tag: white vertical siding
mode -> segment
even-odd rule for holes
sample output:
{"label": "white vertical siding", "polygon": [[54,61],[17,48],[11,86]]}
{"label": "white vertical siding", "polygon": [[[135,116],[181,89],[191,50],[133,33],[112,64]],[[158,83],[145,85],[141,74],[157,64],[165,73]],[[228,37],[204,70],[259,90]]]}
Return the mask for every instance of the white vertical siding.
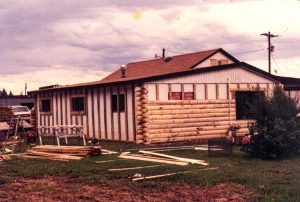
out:
{"label": "white vertical siding", "polygon": [[108,139],[112,139],[112,136],[111,123],[112,125],[111,120],[111,101],[110,88],[106,88],[106,107],[107,123],[107,131]]}
{"label": "white vertical siding", "polygon": [[196,84],[196,99],[199,100],[204,100],[205,98],[205,85],[203,84]]}
{"label": "white vertical siding", "polygon": [[219,99],[227,99],[227,84],[219,84]]}
{"label": "white vertical siding", "polygon": [[207,91],[208,95],[208,99],[216,99],[216,84],[207,84],[207,89],[208,93]]}
{"label": "white vertical siding", "polygon": [[99,102],[100,106],[100,116],[101,124],[100,122],[101,127],[101,131],[100,132],[101,136],[99,136],[103,139],[105,139],[105,118],[104,114],[105,116],[104,110],[105,112],[104,105],[104,91],[102,87],[100,90],[100,98]]}
{"label": "white vertical siding", "polygon": [[[156,88],[155,84],[149,84],[147,85],[148,93],[148,100],[154,101],[155,99],[156,101]],[[130,102],[131,104],[131,101]]]}
{"label": "white vertical siding", "polygon": [[133,97],[132,87],[131,89],[130,85],[127,89],[127,102],[128,118],[128,129],[129,141],[134,141],[134,134],[135,134],[133,125],[136,124],[133,122],[134,118],[134,112],[135,108],[134,110],[132,104],[134,98]]}
{"label": "white vertical siding", "polygon": [[193,84],[185,84],[183,85],[184,87],[184,92],[193,92]]}
{"label": "white vertical siding", "polygon": [[167,101],[168,99],[168,90],[169,92],[168,88],[168,85],[166,84],[159,84],[159,100],[163,101]]}

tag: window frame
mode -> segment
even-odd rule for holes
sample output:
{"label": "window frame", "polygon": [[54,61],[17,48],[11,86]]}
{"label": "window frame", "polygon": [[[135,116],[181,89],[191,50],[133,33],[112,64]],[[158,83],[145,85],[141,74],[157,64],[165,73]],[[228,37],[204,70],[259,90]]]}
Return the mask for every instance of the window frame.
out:
{"label": "window frame", "polygon": [[[86,114],[87,108],[87,102],[86,95],[84,94],[73,94],[75,95],[71,95],[70,98],[70,114],[73,115],[82,115]],[[73,99],[75,98],[83,98],[84,104],[84,110],[82,111],[74,111],[73,108]]]}
{"label": "window frame", "polygon": [[[52,98],[51,96],[47,97],[43,97],[39,99],[39,112],[43,115],[48,115],[52,114],[53,107],[53,103]],[[42,111],[43,107],[43,101],[46,101],[44,100],[49,100],[50,104],[50,108],[49,111]]]}
{"label": "window frame", "polygon": [[[122,113],[126,111],[126,103],[125,99],[126,99],[125,93],[120,93],[118,94],[112,94],[111,97],[111,109],[112,113]],[[121,103],[121,101],[120,96],[123,96],[123,101],[122,106],[123,106],[122,110],[120,109]]]}

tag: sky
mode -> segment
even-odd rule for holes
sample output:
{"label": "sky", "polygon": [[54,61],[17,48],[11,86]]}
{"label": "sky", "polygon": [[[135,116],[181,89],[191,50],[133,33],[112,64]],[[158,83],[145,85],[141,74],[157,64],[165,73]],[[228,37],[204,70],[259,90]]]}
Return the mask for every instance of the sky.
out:
{"label": "sky", "polygon": [[155,54],[161,54],[162,47],[166,49],[167,56],[200,51],[218,48],[222,48],[240,60],[267,71],[268,67],[267,46],[267,38],[259,34],[269,32],[280,36],[272,39],[272,43],[275,47],[272,57],[272,73],[282,76],[300,77],[300,1],[296,0],[249,1],[227,0],[220,1],[206,0],[146,0],[63,0],[0,0],[0,89],[10,90],[15,94],[24,93],[25,81],[29,90],[35,90],[42,86],[57,84],[65,85],[99,80],[119,68],[122,64],[154,58]]}

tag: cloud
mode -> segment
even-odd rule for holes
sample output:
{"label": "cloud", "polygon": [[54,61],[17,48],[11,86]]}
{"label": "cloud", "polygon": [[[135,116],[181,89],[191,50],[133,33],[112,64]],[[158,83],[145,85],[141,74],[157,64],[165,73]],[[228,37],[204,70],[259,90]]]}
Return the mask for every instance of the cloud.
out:
{"label": "cloud", "polygon": [[[24,82],[28,80],[30,91],[45,84],[58,83],[78,83],[78,74],[68,74],[67,81],[62,77],[55,77],[54,73],[46,73],[49,67],[58,67],[57,71],[61,73],[74,72],[85,75],[86,79],[99,80],[106,74],[115,70],[122,64],[142,60],[154,58],[154,54],[160,54],[163,47],[167,49],[168,55],[198,51],[221,47],[231,53],[239,59],[266,69],[267,63],[266,49],[267,45],[265,37],[259,35],[269,30],[281,36],[272,40],[275,47],[274,57],[284,74],[297,76],[298,55],[300,48],[296,42],[300,40],[300,31],[297,23],[300,19],[299,2],[295,1],[233,1],[210,1],[206,0],[190,1],[150,1],[90,0],[86,1],[74,0],[61,1],[57,0],[46,1],[34,0],[27,0],[26,4],[16,1],[0,1],[0,43],[1,47],[0,58],[0,89],[3,87],[10,88],[15,92],[21,91]],[[91,76],[85,74],[90,73],[96,74]],[[33,75],[39,75],[36,80]]]}

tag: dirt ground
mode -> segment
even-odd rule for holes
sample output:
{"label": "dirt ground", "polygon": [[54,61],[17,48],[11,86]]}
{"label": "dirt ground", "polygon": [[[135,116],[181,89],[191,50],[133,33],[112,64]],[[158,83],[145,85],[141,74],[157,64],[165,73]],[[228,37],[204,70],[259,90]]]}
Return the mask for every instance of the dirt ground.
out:
{"label": "dirt ground", "polygon": [[41,179],[21,178],[8,179],[8,182],[0,186],[0,201],[13,201],[32,202],[37,201],[41,202],[60,201],[64,202],[87,201],[102,201],[100,202],[109,201],[214,201],[218,202],[235,201],[250,201],[254,194],[244,186],[236,184],[220,184],[208,187],[199,187],[182,184],[175,184],[170,186],[162,184],[162,186],[157,186],[158,181],[133,183],[128,180],[107,180],[102,183],[82,183],[77,180],[78,179],[58,177],[46,177]]}

